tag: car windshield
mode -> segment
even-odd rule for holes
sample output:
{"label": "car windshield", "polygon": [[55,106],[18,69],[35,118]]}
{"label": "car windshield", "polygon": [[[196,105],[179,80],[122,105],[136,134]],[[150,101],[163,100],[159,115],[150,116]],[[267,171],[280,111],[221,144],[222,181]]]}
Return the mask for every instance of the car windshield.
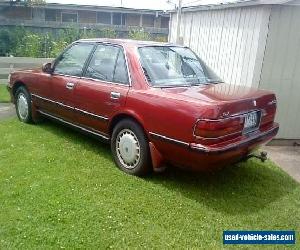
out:
{"label": "car windshield", "polygon": [[148,46],[146,47],[139,47],[139,51],[141,63],[147,80],[154,86],[168,87],[169,86],[188,86],[204,84],[218,83],[223,81],[193,52],[189,48],[172,46]]}

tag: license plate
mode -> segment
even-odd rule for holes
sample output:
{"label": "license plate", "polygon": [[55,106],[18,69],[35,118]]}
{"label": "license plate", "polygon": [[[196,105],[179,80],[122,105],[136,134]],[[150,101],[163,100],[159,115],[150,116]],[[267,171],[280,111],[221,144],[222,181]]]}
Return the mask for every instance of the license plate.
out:
{"label": "license plate", "polygon": [[245,130],[253,129],[257,127],[258,127],[259,119],[259,117],[258,112],[252,112],[247,114],[246,114],[245,118],[244,127]]}

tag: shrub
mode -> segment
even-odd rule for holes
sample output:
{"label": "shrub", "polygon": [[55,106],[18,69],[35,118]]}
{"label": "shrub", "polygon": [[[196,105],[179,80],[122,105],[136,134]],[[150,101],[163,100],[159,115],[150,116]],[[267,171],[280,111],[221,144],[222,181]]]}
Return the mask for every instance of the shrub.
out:
{"label": "shrub", "polygon": [[167,36],[157,36],[155,39],[155,41],[160,42],[167,42],[168,38],[167,40]]}
{"label": "shrub", "polygon": [[138,29],[140,30],[135,29],[131,29],[129,32],[128,36],[130,39],[139,40],[151,40],[151,36],[150,33],[144,31],[144,29]]}
{"label": "shrub", "polygon": [[117,36],[116,31],[112,29],[106,28],[102,30],[101,31],[101,37],[108,38],[116,38]]}
{"label": "shrub", "polygon": [[34,57],[39,57],[43,55],[41,55],[42,47],[42,41],[41,36],[34,34],[28,34],[22,39],[22,43],[20,43],[16,49],[16,54],[17,56]]}

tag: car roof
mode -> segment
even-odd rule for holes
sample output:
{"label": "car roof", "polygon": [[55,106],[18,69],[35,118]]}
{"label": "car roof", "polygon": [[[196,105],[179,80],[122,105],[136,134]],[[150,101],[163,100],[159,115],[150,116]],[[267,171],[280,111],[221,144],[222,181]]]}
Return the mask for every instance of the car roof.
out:
{"label": "car roof", "polygon": [[135,40],[129,39],[119,39],[101,38],[94,38],[90,39],[81,39],[76,42],[99,42],[115,44],[125,46],[129,45],[138,47],[147,46],[181,46],[171,43],[162,42],[150,41]]}

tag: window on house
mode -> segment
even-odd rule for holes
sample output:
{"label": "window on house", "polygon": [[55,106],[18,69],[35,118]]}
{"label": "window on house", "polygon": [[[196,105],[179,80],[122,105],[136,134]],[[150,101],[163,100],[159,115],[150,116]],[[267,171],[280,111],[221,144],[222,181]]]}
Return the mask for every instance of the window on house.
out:
{"label": "window on house", "polygon": [[78,14],[76,13],[62,13],[62,22],[68,22],[77,23],[78,21]]}
{"label": "window on house", "polygon": [[140,14],[127,14],[126,19],[126,25],[129,26],[139,26],[140,24]]}
{"label": "window on house", "polygon": [[45,10],[45,21],[57,21],[56,16],[56,10]]}
{"label": "window on house", "polygon": [[142,19],[143,26],[148,27],[154,27],[154,20],[155,16],[153,15],[144,15],[143,14]]}
{"label": "window on house", "polygon": [[126,16],[128,16],[124,13],[122,13],[122,25],[125,25],[126,24],[125,19],[126,21]]}
{"label": "window on house", "polygon": [[9,7],[8,7],[3,10],[1,14],[2,14],[6,17],[16,19],[31,20],[32,18],[32,12],[31,8],[27,7],[17,6]]}
{"label": "window on house", "polygon": [[121,25],[122,17],[121,13],[113,13],[113,24],[116,25]]}
{"label": "window on house", "polygon": [[113,24],[116,25],[125,25],[125,16],[126,18],[125,14],[121,13],[113,13]]}
{"label": "window on house", "polygon": [[97,23],[107,24],[111,24],[111,13],[107,12],[98,12],[97,15]]}
{"label": "window on house", "polygon": [[96,12],[92,11],[89,11],[82,10],[78,11],[78,22],[81,23],[96,23]]}
{"label": "window on house", "polygon": [[161,20],[161,28],[169,28],[169,17],[162,17]]}

